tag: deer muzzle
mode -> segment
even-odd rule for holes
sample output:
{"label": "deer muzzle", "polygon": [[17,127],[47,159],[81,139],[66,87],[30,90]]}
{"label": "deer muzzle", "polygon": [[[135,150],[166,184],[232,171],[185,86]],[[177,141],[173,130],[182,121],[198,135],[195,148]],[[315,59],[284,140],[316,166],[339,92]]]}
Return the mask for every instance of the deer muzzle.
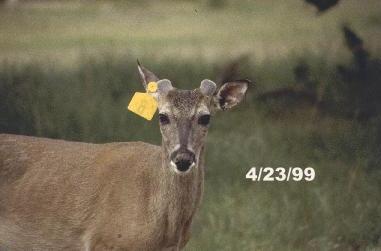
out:
{"label": "deer muzzle", "polygon": [[180,148],[172,153],[171,156],[171,164],[176,169],[174,170],[179,172],[184,173],[188,171],[194,166],[195,166],[195,154],[191,151],[187,149]]}

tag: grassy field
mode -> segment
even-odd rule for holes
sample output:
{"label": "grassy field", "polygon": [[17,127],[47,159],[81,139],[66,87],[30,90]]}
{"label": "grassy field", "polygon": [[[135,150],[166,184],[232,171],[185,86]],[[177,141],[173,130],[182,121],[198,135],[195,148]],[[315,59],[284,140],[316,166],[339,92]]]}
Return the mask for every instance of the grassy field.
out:
{"label": "grassy field", "polygon": [[[241,76],[255,80],[255,84],[240,107],[230,112],[221,112],[213,118],[207,142],[207,169],[204,201],[193,225],[193,236],[187,247],[186,251],[225,250],[381,250],[381,116],[376,116],[364,123],[331,113],[321,113],[313,106],[302,103],[264,103],[257,100],[258,94],[270,89],[295,84],[293,69],[301,60],[311,66],[311,76],[329,86],[337,84],[336,63],[350,64],[351,56],[345,47],[340,29],[342,23],[347,22],[361,35],[374,58],[379,57],[381,32],[381,1],[372,0],[366,1],[342,0],[338,7],[321,16],[316,16],[313,8],[300,1],[272,1],[242,1],[238,4],[227,1],[225,6],[216,9],[208,5],[207,1],[164,1],[157,4],[147,1],[141,3],[130,1],[126,3],[101,1],[90,4],[85,2],[29,2],[14,8],[0,10],[0,131],[89,142],[131,141],[138,140],[159,144],[160,136],[156,120],[148,122],[128,112],[126,106],[134,92],[143,90],[137,78],[135,59],[139,57],[143,63],[159,75],[171,79],[178,88],[197,88],[202,78],[215,78],[224,64],[239,55],[247,54],[250,60],[242,62]],[[244,178],[251,166],[314,167],[317,178],[312,182],[253,182]]]}
{"label": "grassy field", "polygon": [[369,0],[365,1],[349,0],[342,1],[339,6],[323,15],[317,16],[315,9],[301,0],[279,1],[226,1],[225,8],[219,9],[210,7],[206,1],[162,1],[158,4],[147,0],[143,1],[112,2],[100,1],[91,4],[85,1],[66,1],[62,2],[48,1],[27,2],[17,8],[0,11],[0,58],[11,60],[41,59],[46,60],[72,62],[84,54],[98,55],[102,52],[107,53],[128,54],[134,57],[139,57],[143,54],[151,59],[174,58],[194,58],[201,57],[216,60],[220,60],[241,53],[249,53],[253,59],[261,61],[266,59],[283,57],[290,53],[300,55],[306,51],[320,54],[325,52],[327,57],[334,58],[344,56],[345,52],[342,48],[342,39],[338,29],[344,23],[350,23],[366,41],[368,47],[376,54],[380,51],[381,32],[379,28],[381,23],[380,13],[381,3],[377,0]]}

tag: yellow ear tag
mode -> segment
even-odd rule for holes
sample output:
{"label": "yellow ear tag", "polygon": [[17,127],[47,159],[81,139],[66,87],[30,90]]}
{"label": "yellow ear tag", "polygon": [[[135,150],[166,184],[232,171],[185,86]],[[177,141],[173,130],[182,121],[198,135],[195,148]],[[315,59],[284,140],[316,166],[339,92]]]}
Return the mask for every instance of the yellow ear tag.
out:
{"label": "yellow ear tag", "polygon": [[136,92],[132,98],[128,106],[128,110],[129,110],[144,118],[148,120],[152,119],[157,109],[157,102],[154,97],[153,98],[151,94],[148,93],[153,93],[157,91],[157,83],[155,82],[149,82],[147,86],[147,93]]}

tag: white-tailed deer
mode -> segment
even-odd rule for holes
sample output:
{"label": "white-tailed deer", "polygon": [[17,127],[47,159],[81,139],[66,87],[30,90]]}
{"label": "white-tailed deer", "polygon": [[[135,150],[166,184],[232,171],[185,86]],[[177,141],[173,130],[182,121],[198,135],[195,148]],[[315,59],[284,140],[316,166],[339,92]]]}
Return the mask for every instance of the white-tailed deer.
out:
{"label": "white-tailed deer", "polygon": [[157,92],[152,94],[158,103],[160,128],[162,136],[162,147],[140,142],[97,144],[91,144],[5,134],[0,135],[0,251],[53,250],[123,250],[134,251],[181,250],[189,239],[191,221],[200,203],[203,191],[204,171],[204,144],[211,114],[217,109],[228,109],[239,103],[243,98],[250,81],[244,80],[226,83],[217,90],[216,84],[209,80],[202,80],[200,88],[193,90],[181,90],[174,88],[169,80],[160,80],[150,71],[139,65],[139,72],[145,88],[150,81],[156,81],[158,85]]}

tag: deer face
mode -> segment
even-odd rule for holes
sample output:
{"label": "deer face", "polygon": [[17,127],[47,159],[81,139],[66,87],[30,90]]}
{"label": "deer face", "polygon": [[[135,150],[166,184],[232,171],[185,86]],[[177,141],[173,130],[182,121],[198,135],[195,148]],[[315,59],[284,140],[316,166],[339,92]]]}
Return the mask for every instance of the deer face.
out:
{"label": "deer face", "polygon": [[139,64],[138,67],[144,88],[150,82],[155,80],[158,84],[158,89],[156,93],[152,94],[156,99],[158,103],[159,115],[159,122],[163,145],[169,161],[169,166],[177,173],[186,174],[199,164],[200,159],[200,155],[204,146],[212,114],[217,110],[223,110],[231,108],[240,102],[243,98],[248,87],[249,80],[243,80],[226,83],[218,90],[216,84],[210,80],[203,80],[199,88],[192,90],[180,90],[173,87],[170,81],[166,79],[160,80],[151,72]]}

